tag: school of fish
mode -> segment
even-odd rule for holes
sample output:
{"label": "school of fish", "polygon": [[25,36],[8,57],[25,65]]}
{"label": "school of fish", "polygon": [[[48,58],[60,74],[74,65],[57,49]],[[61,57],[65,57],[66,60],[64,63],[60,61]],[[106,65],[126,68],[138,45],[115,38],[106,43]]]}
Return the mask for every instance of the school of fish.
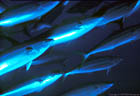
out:
{"label": "school of fish", "polygon": [[[0,27],[1,31],[0,34],[0,38],[5,38],[15,46],[6,49],[0,53],[0,78],[5,75],[9,74],[10,72],[17,71],[17,69],[22,68],[26,65],[26,71],[28,72],[33,64],[37,67],[43,65],[43,63],[48,64],[56,63],[63,65],[64,69],[67,65],[65,61],[69,59],[70,56],[77,55],[82,57],[81,61],[78,65],[73,67],[66,71],[62,70],[53,70],[43,75],[37,75],[37,78],[34,77],[29,79],[21,84],[15,86],[17,87],[12,87],[12,90],[7,88],[7,90],[3,92],[0,96],[23,96],[31,94],[40,92],[60,79],[64,82],[64,80],[70,76],[81,74],[89,74],[95,72],[106,70],[108,74],[110,69],[120,64],[123,59],[118,56],[101,56],[95,57],[94,55],[102,52],[109,51],[129,43],[140,39],[140,25],[134,26],[124,29],[123,23],[126,17],[131,15],[140,8],[140,0],[134,1],[136,2],[131,2],[117,3],[111,7],[105,6],[90,16],[86,16],[85,13],[87,9],[76,9],[75,6],[69,9],[67,12],[75,14],[79,12],[84,15],[76,17],[71,17],[67,19],[64,19],[61,23],[53,25],[53,23],[57,17],[61,15],[66,6],[68,6],[72,1],[67,0],[67,1],[63,0],[55,1],[44,1],[37,2],[28,2],[8,7],[4,7],[0,5]],[[53,48],[57,45],[71,42],[83,36],[92,30],[97,27],[105,26],[105,24],[115,23],[119,24],[120,28],[118,34],[112,35],[106,38],[90,50],[87,52],[76,51],[72,52],[54,51]],[[113,86],[115,86],[114,82],[109,83],[103,82],[98,83],[93,83],[75,88],[70,89],[72,90],[67,91],[62,94],[58,94],[58,96],[97,96],[102,94],[106,91]],[[15,38],[11,38],[11,34],[15,34],[19,31],[18,29],[16,33],[12,30],[15,28],[21,28],[20,30],[24,30],[24,34],[31,38],[22,42],[17,41]],[[98,1],[93,1],[97,3],[97,5],[97,6],[90,6],[91,7],[96,8],[101,3],[105,1],[100,0]],[[32,28],[28,30],[28,24],[33,24]],[[39,33],[35,36],[31,36],[30,32],[31,33]],[[40,58],[44,53],[48,53],[40,59]],[[90,61],[88,57],[94,57]],[[45,30],[42,34],[38,32]]]}

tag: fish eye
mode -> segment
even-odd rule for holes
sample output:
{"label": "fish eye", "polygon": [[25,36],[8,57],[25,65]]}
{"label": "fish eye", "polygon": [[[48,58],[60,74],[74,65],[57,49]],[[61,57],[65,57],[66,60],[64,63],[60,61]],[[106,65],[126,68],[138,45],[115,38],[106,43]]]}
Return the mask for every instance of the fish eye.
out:
{"label": "fish eye", "polygon": [[31,47],[27,47],[26,50],[33,50],[33,48]]}

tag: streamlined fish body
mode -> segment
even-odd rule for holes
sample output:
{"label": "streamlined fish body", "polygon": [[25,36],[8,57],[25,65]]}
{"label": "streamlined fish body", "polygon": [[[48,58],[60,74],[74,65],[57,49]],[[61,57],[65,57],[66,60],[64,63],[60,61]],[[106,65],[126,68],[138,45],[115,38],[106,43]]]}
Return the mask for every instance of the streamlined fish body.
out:
{"label": "streamlined fish body", "polygon": [[19,46],[10,49],[5,52],[3,52],[0,56],[0,76],[5,74],[16,69],[21,67],[27,64],[27,66],[26,70],[30,70],[29,69],[32,63],[32,61],[41,55],[50,47],[51,41],[43,40],[37,40],[37,41],[25,43],[26,44],[17,45]]}
{"label": "streamlined fish body", "polygon": [[0,17],[0,26],[4,27],[8,27],[23,23],[29,21],[39,18],[47,13],[51,10],[60,3],[58,2],[60,1],[53,1],[49,2],[43,1],[41,2],[31,3],[20,5],[22,6],[18,6],[10,9],[10,8],[3,12]]}
{"label": "streamlined fish body", "polygon": [[85,58],[88,58],[88,56],[101,52],[106,51],[112,50],[120,46],[124,45],[133,41],[135,41],[139,39],[140,39],[140,26],[136,26],[138,27],[134,27],[124,31],[125,32],[121,32],[121,33],[106,39],[107,40],[105,40],[98,45],[97,44],[96,48],[85,55]]}
{"label": "streamlined fish body", "polygon": [[78,88],[71,91],[67,93],[62,95],[63,96],[88,96],[86,95],[91,96],[97,96],[102,93],[103,93],[113,86],[115,84],[111,83],[107,84],[109,83],[101,83],[99,84],[93,84],[86,86],[85,86],[81,88],[81,86],[78,90]]}
{"label": "streamlined fish body", "polygon": [[82,65],[80,68],[77,68],[69,72],[68,72],[64,75],[65,77],[69,75],[82,74],[96,72],[97,71],[108,70],[120,63],[122,60],[121,58],[117,57],[110,57],[112,56],[108,57],[110,56],[106,57],[98,58],[97,59],[89,61],[90,62],[86,62],[83,64]]}
{"label": "streamlined fish body", "polygon": [[30,94],[36,92],[40,92],[45,88],[52,84],[59,79],[62,75],[63,74],[52,74],[54,75],[50,75],[42,77],[29,81],[31,83],[27,83],[26,85],[26,83],[22,86],[18,88],[12,90],[1,95],[0,96],[22,96]]}
{"label": "streamlined fish body", "polygon": [[58,26],[56,26],[51,32],[53,33],[47,38],[49,39],[53,39],[54,41],[53,45],[54,43],[54,45],[66,42],[72,40],[76,39],[76,38],[80,37],[85,34],[91,30],[95,27],[96,27],[96,25],[103,19],[101,18],[94,18],[90,17],[88,18],[78,18],[72,21],[72,20],[68,23],[69,22],[64,22]]}
{"label": "streamlined fish body", "polygon": [[[111,8],[104,13],[102,17],[105,19],[101,20],[103,21],[99,23],[98,26],[104,25],[111,22],[118,20],[122,18],[123,19],[128,16],[130,15],[132,14],[130,14],[135,5],[133,2],[131,5],[124,3],[125,4],[121,4],[117,6]],[[123,21],[122,22],[123,24]]]}

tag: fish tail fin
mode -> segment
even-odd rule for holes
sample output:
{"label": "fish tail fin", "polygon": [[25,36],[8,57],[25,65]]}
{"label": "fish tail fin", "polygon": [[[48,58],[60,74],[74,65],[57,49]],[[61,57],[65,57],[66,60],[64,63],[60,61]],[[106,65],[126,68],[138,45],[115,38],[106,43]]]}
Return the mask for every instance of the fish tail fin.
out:
{"label": "fish tail fin", "polygon": [[76,52],[76,54],[80,55],[82,58],[82,64],[86,61],[89,56],[90,55],[83,52]]}

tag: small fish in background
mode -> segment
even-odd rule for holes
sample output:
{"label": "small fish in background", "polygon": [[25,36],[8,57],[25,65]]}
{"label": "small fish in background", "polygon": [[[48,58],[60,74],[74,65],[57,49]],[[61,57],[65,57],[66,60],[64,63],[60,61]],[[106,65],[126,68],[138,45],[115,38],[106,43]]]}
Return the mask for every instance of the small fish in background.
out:
{"label": "small fish in background", "polygon": [[100,83],[96,84],[92,84],[88,85],[73,89],[70,91],[66,93],[65,93],[62,95],[60,96],[97,96],[103,93],[111,88],[114,84],[112,83]]}
{"label": "small fish in background", "polygon": [[[121,29],[123,29],[123,23],[126,17],[130,16],[132,14],[130,14],[133,9],[134,8],[136,8],[134,7],[140,4],[138,3],[136,4],[133,0],[132,1],[126,2],[119,3],[121,2],[114,3],[111,5],[109,6],[109,4],[106,8],[106,6],[103,7],[97,12],[92,15],[94,17],[102,17],[105,19],[101,20],[103,21],[99,23],[98,26],[100,26],[110,23],[117,23],[119,24]],[[135,7],[138,8],[140,7]],[[110,7],[111,6],[111,9]]]}
{"label": "small fish in background", "polygon": [[52,39],[54,40],[53,44],[55,45],[67,42],[68,41],[70,41],[78,38],[82,36],[90,31],[94,28],[96,27],[96,25],[104,18],[99,18],[85,17],[87,18],[83,17],[73,17],[75,18],[70,18],[66,20],[63,20],[63,22],[61,24],[57,25],[53,28],[52,28],[50,36],[46,37],[48,39]]}
{"label": "small fish in background", "polygon": [[56,82],[57,80],[61,78],[63,74],[51,74],[38,78],[34,79],[25,83],[26,84],[22,84],[23,86],[16,88],[12,90],[1,95],[0,96],[21,96],[26,95],[37,92],[41,92],[42,90]]}
{"label": "small fish in background", "polygon": [[120,57],[106,56],[107,57],[102,57],[96,58],[87,62],[84,62],[86,63],[79,65],[81,66],[77,66],[79,67],[71,71],[64,74],[64,77],[68,77],[66,76],[70,75],[83,74],[90,73],[98,71],[107,70],[109,70],[113,67],[119,64],[122,60]]}
{"label": "small fish in background", "polygon": [[95,54],[106,51],[112,50],[121,46],[129,43],[140,39],[140,25],[132,27],[131,27],[123,31],[118,34],[111,36],[110,36],[104,40],[88,52],[84,53],[80,53],[84,55],[84,59],[86,60],[89,56]]}
{"label": "small fish in background", "polygon": [[50,40],[43,39],[37,40],[37,39],[33,41],[32,40],[16,46],[17,47],[15,47],[8,49],[1,54],[0,55],[0,76],[1,76],[9,72],[21,67],[25,65],[27,65],[26,68],[26,70],[30,70],[29,69],[32,64],[33,60],[39,57],[40,56],[50,48],[52,41]]}
{"label": "small fish in background", "polygon": [[80,1],[73,6],[67,10],[67,12],[72,14],[75,13],[73,14],[78,13],[85,14],[87,11],[93,8],[95,8],[100,5],[103,1],[104,0],[96,0],[98,1],[92,0],[94,1],[90,0],[87,0],[86,2],[83,0]]}
{"label": "small fish in background", "polygon": [[52,23],[61,15],[65,8],[69,3],[69,1],[67,0],[68,1],[64,1],[58,4],[54,9],[49,12],[48,13],[45,17],[44,15],[44,19],[43,17],[37,24],[35,24],[31,30],[33,32],[40,31],[41,30],[48,29],[52,28]]}

